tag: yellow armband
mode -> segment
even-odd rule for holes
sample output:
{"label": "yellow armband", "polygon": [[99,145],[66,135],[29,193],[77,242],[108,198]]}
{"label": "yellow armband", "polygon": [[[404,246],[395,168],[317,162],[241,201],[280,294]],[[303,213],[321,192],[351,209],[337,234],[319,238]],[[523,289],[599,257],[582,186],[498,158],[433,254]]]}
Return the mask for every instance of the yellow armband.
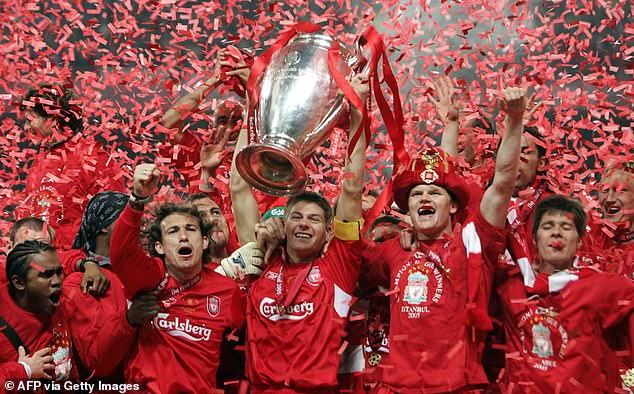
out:
{"label": "yellow armband", "polygon": [[349,222],[345,222],[335,218],[334,221],[334,229],[335,237],[343,241],[357,241],[361,239],[360,232],[363,227],[364,222],[362,218],[356,221]]}

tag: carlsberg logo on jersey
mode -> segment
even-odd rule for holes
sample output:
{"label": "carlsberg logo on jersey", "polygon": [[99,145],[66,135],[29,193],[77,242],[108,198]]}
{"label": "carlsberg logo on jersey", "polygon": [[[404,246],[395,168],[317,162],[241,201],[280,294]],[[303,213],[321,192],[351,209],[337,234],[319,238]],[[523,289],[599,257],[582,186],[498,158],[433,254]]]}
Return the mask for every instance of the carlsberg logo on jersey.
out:
{"label": "carlsberg logo on jersey", "polygon": [[266,297],[264,297],[260,304],[260,313],[265,317],[272,321],[285,320],[301,320],[314,313],[314,303],[304,301],[294,305],[287,306],[284,314],[280,316],[278,306],[274,299]]}
{"label": "carlsberg logo on jersey", "polygon": [[192,324],[189,319],[182,320],[178,317],[175,317],[172,321],[169,314],[164,313],[160,313],[153,319],[154,326],[161,330],[166,331],[169,335],[177,337],[182,337],[195,342],[202,341],[209,341],[212,330],[203,326]]}

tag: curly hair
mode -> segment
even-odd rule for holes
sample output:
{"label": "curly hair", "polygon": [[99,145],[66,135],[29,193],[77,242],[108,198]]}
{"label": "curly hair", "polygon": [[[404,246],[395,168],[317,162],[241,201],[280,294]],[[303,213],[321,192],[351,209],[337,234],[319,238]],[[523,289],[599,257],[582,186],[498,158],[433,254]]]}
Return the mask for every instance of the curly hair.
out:
{"label": "curly hair", "polygon": [[[197,221],[202,235],[207,236],[211,229],[211,225],[206,221],[203,213],[194,206],[189,204],[181,205],[167,202],[157,207],[154,213],[154,219],[145,231],[148,243],[147,247],[151,256],[158,257],[163,259],[165,257],[157,252],[155,246],[156,242],[162,242],[162,233],[161,222],[170,215],[179,214],[188,215],[194,217]],[[209,246],[203,250],[203,263],[208,263],[211,259],[211,251],[213,248],[213,241],[209,238]]]}
{"label": "curly hair", "polygon": [[[21,101],[21,110],[31,110],[43,117],[48,118],[54,117],[58,122],[62,131],[68,129],[74,134],[83,131],[84,126],[83,121],[83,113],[81,108],[77,103],[78,97],[74,90],[59,85],[49,84],[43,84],[29,89]],[[24,102],[34,103],[31,105],[25,105]]]}
{"label": "curly hair", "polygon": [[39,241],[33,240],[17,244],[11,251],[7,257],[5,272],[6,277],[9,281],[9,292],[12,297],[15,297],[16,290],[11,279],[14,275],[25,281],[27,273],[30,268],[29,262],[30,260],[29,256],[36,254],[41,254],[48,251],[52,251],[55,252],[55,248],[49,244]]}

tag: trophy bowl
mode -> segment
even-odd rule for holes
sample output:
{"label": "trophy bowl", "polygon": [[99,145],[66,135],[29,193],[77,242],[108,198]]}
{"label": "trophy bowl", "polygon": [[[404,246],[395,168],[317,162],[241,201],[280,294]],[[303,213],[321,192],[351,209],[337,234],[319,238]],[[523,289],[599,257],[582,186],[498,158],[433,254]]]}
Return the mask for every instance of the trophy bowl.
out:
{"label": "trophy bowl", "polygon": [[[256,85],[259,90],[259,100],[254,105],[255,129],[248,132],[256,134],[248,139],[252,142],[238,153],[235,164],[240,174],[250,185],[263,192],[278,196],[292,196],[303,192],[308,182],[308,174],[303,162],[327,139],[332,129],[347,111],[343,96],[329,70],[328,52],[335,41],[330,36],[322,34],[302,34],[295,37],[273,54],[270,62]],[[351,75],[353,65],[358,63],[359,56],[352,54],[341,46],[339,60],[335,67],[340,74],[346,76]]]}

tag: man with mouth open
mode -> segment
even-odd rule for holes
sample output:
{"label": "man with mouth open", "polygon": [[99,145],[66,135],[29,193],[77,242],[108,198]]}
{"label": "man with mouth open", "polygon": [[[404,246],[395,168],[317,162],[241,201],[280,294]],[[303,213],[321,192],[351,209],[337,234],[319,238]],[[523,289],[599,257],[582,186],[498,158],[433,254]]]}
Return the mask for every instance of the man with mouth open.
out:
{"label": "man with mouth open", "polygon": [[[0,323],[2,330],[0,337],[0,370],[9,378],[26,378],[54,380],[66,380],[77,376],[73,360],[73,351],[67,310],[59,307],[62,294],[62,285],[63,269],[53,247],[46,243],[30,240],[16,245],[7,257],[6,274],[9,284],[0,288],[0,303],[2,307],[0,315],[4,321]],[[28,358],[24,355],[31,352]]]}
{"label": "man with mouth open", "polygon": [[599,204],[604,217],[591,223],[590,233],[584,240],[584,249],[592,255],[598,255],[602,258],[600,262],[603,270],[622,274],[634,281],[634,161],[621,159],[608,165],[601,181],[599,195]]}
{"label": "man with mouth open", "polygon": [[[154,291],[158,293],[160,303],[158,313],[151,323],[143,324],[139,330],[139,340],[125,366],[125,376],[128,381],[139,380],[147,384],[148,391],[154,393],[195,392],[213,392],[216,388],[216,371],[219,363],[220,343],[225,332],[241,328],[244,323],[244,303],[241,292],[235,282],[222,270],[222,266],[232,266],[231,262],[214,267],[203,264],[208,258],[210,240],[207,235],[209,229],[202,213],[192,206],[165,203],[158,207],[155,219],[149,227],[148,246],[152,256],[146,255],[138,241],[141,220],[145,204],[149,201],[160,179],[160,172],[154,164],[139,164],[135,170],[133,192],[127,206],[115,224],[111,242],[111,260],[113,268],[124,284],[129,298],[142,291]],[[246,264],[254,262],[242,249],[227,258],[240,260]]]}
{"label": "man with mouth open", "polygon": [[406,169],[396,175],[393,188],[394,200],[401,210],[407,211],[412,223],[412,230],[404,234],[413,237],[404,244],[412,244],[411,248],[405,249],[398,238],[387,241],[365,252],[362,287],[372,288],[379,285],[390,289],[390,353],[374,360],[379,368],[385,367],[379,393],[438,393],[467,391],[487,384],[479,354],[484,332],[492,327],[486,310],[491,288],[493,267],[500,252],[504,250],[506,213],[517,179],[526,95],[526,88],[509,88],[502,91],[500,102],[507,115],[506,128],[498,151],[494,179],[480,200],[462,177],[454,171],[453,164],[442,151],[434,148],[424,149],[414,157]]}
{"label": "man with mouth open", "polygon": [[497,288],[502,303],[507,343],[506,371],[504,392],[564,393],[571,392],[617,392],[622,383],[616,382],[617,374],[616,353],[609,341],[609,332],[622,324],[628,324],[627,339],[631,342],[634,337],[634,286],[627,278],[611,273],[605,273],[587,265],[588,260],[577,255],[584,235],[587,217],[583,209],[578,203],[563,196],[557,195],[546,198],[537,204],[533,218],[533,235],[539,258],[535,271],[527,267],[507,269]]}

